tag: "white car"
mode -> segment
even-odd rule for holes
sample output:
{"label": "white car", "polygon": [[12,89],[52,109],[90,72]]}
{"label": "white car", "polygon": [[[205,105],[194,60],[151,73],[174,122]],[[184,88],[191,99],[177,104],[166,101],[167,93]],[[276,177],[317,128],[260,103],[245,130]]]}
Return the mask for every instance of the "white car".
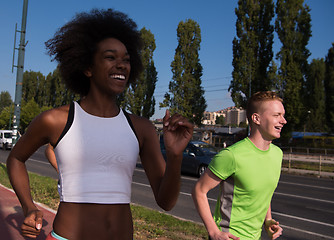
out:
{"label": "white car", "polygon": [[12,135],[13,131],[11,130],[0,130],[0,147],[5,150],[7,149],[11,149],[12,147]]}

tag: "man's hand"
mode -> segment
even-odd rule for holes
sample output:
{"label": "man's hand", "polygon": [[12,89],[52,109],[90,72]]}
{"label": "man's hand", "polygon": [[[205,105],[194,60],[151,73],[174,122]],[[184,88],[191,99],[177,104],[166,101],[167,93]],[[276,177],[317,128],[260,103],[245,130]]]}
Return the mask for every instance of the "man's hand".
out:
{"label": "man's hand", "polygon": [[265,229],[268,235],[271,239],[277,239],[282,233],[283,229],[279,226],[279,222],[278,222],[273,219],[267,219],[269,220],[265,220]]}
{"label": "man's hand", "polygon": [[216,233],[212,236],[210,236],[210,240],[228,240],[232,239],[235,240],[239,240],[240,238],[235,236],[232,234],[228,232],[229,233],[219,231],[219,232]]}
{"label": "man's hand", "polygon": [[35,238],[40,234],[42,228],[43,214],[40,210],[34,210],[30,212],[29,212],[24,220],[24,221],[21,227],[21,232],[24,237]]}

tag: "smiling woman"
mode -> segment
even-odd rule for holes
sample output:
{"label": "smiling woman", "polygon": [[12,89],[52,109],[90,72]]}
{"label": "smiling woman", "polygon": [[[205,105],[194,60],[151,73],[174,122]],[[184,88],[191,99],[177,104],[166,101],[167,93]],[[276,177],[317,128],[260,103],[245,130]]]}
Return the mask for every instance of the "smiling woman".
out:
{"label": "smiling woman", "polygon": [[[76,18],[61,28],[56,33],[54,37],[45,43],[50,55],[59,62],[59,68],[62,76],[68,87],[76,93],[84,96],[88,93],[89,87],[89,78],[84,73],[88,68],[92,66],[98,43],[107,38],[114,38],[123,43],[131,57],[130,61],[131,67],[131,73],[129,77],[129,83],[135,80],[142,69],[142,62],[139,54],[142,44],[140,34],[137,30],[137,25],[130,19],[126,20],[127,16],[123,13],[112,11],[108,11],[102,12],[94,8],[90,14],[84,12],[77,14]],[[113,21],[100,21],[103,19],[114,18]],[[104,49],[108,50],[106,54],[112,49]],[[88,24],[85,22],[91,22]]]}
{"label": "smiling woman", "polygon": [[114,38],[108,38],[103,40],[98,44],[97,51],[94,57],[94,64],[85,71],[85,75],[90,79],[90,91],[97,91],[97,87],[102,94],[104,93],[108,95],[112,94],[116,95],[115,97],[124,91],[127,85],[130,74],[131,69],[130,60],[130,56],[124,44],[120,41]]}
{"label": "smiling woman", "polygon": [[171,116],[167,110],[163,121],[164,125],[164,137],[167,158],[165,162],[160,150],[158,136],[152,123],[147,119],[127,113],[117,105],[117,95],[121,94],[129,83],[135,80],[142,68],[140,55],[141,39],[135,23],[124,14],[113,10],[95,10],[88,13],[81,13],[59,30],[46,44],[50,54],[59,62],[60,73],[68,88],[81,95],[80,101],[47,111],[35,118],[12,150],[7,160],[8,173],[12,184],[22,205],[25,219],[21,227],[23,236],[34,238],[38,236],[42,227],[42,214],[32,200],[25,162],[41,145],[49,143],[53,146],[58,165],[59,177],[58,191],[60,196],[60,203],[53,225],[53,230],[46,239],[133,239],[133,231],[132,216],[130,207],[132,175],[139,156],[145,170],[157,203],[163,210],[170,210],[176,203],[180,188],[180,173],[182,153],[192,136],[194,126],[186,119],[177,113]]}

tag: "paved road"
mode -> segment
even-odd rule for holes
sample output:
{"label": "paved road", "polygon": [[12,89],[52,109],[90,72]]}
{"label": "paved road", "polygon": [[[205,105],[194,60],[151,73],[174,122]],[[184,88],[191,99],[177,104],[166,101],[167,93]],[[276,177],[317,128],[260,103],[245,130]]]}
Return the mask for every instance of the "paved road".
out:
{"label": "paved road", "polygon": [[[284,235],[279,239],[287,239],[291,240],[304,239],[302,240],[334,239],[334,180],[310,177],[289,175],[283,174],[281,177],[278,188],[275,192],[272,202],[272,207],[273,217],[280,222],[284,229]],[[192,187],[198,178],[191,176],[183,176],[180,196],[177,204],[173,210],[167,213],[184,219],[202,223],[194,207],[190,194]],[[133,178],[133,188],[132,203],[143,205],[161,211],[156,204],[145,174],[139,163],[135,170]],[[57,175],[45,158],[42,149],[30,158],[27,165],[30,171],[57,178]],[[216,202],[217,188],[208,193],[211,209],[213,210]],[[0,162],[4,162],[9,152],[0,150]]]}

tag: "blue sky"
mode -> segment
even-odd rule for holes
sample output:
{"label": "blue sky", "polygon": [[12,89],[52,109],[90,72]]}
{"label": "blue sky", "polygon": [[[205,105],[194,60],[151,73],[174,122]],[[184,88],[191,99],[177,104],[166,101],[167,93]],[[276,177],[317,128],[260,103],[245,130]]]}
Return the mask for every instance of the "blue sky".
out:
{"label": "blue sky", "polygon": [[[59,0],[55,1],[35,0],[30,0],[28,4],[28,12],[26,40],[28,44],[26,48],[24,70],[40,71],[45,76],[56,68],[56,63],[51,61],[45,50],[44,42],[51,38],[57,29],[73,18],[75,12],[88,11],[93,8],[113,8],[129,15],[138,25],[138,29],[144,27],[148,29],[154,34],[157,46],[153,56],[158,73],[158,80],[155,93],[156,101],[156,113],[153,118],[163,117],[164,109],[159,110],[158,103],[162,101],[164,93],[168,91],[168,84],[172,77],[170,65],[173,59],[177,45],[176,29],[180,21],[184,21],[188,19],[193,19],[200,25],[202,38],[200,54],[200,61],[203,67],[202,85],[206,91],[205,96],[208,106],[207,111],[216,111],[234,105],[227,90],[231,80],[232,66],[232,41],[236,34],[235,25],[236,18],[234,10],[237,6],[237,1],[227,0],[177,0],[162,1],[152,0],[125,0],[121,1],[101,0]],[[13,48],[15,23],[21,28],[23,0],[14,0],[10,1],[2,1],[0,9],[0,27],[1,31],[0,46],[0,91],[9,91],[13,99],[15,98],[16,68],[12,71]],[[312,27],[312,35],[308,47],[312,54],[309,59],[325,57],[334,39],[333,25],[334,21],[334,0],[306,0],[311,9]],[[278,51],[280,44],[275,34],[274,53]],[[17,65],[17,51],[14,64]],[[19,42],[19,34],[17,40],[17,47]]]}

